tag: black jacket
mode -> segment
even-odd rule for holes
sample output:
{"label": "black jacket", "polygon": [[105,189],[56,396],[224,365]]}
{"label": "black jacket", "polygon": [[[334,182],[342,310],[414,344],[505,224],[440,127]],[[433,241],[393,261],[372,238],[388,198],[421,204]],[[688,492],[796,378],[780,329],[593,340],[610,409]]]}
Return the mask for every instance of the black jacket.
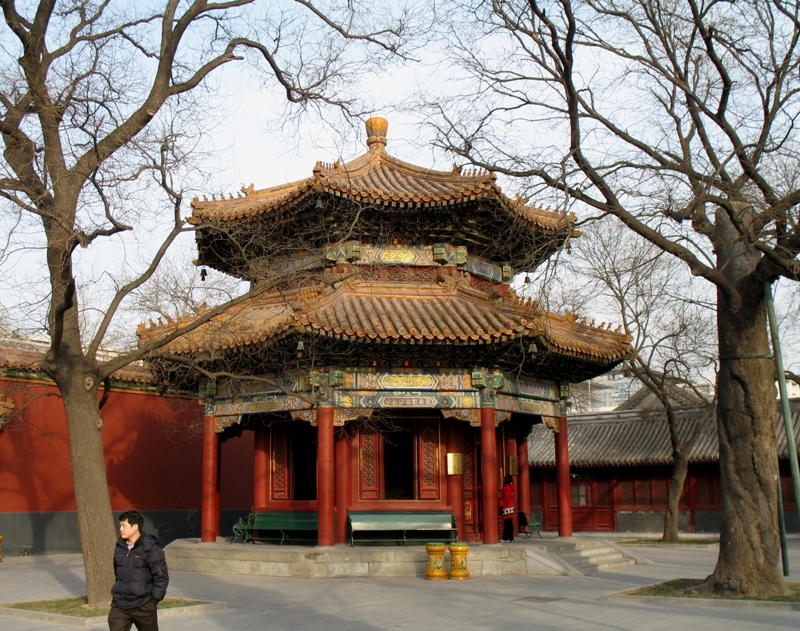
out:
{"label": "black jacket", "polygon": [[114,563],[116,581],[112,589],[112,606],[122,609],[129,609],[141,606],[152,600],[159,603],[165,596],[169,580],[164,551],[160,547],[156,538],[143,532],[129,551],[125,541],[120,538],[115,546]]}

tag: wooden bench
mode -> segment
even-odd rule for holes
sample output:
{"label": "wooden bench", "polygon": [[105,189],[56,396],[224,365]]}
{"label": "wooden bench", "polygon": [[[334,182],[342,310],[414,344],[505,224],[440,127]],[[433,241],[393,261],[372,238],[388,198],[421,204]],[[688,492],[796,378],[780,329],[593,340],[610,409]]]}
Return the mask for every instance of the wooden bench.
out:
{"label": "wooden bench", "polygon": [[[289,511],[269,512],[250,513],[248,517],[240,519],[238,523],[233,527],[234,541],[240,540],[244,543],[259,541],[277,541],[281,545],[288,540],[311,541],[316,542],[318,530],[318,512],[303,512]],[[313,533],[312,537],[303,533]]]}
{"label": "wooden bench", "polygon": [[356,542],[379,543],[391,543],[407,545],[408,541],[438,541],[453,542],[457,541],[457,530],[452,512],[448,511],[421,512],[413,511],[404,512],[349,512],[348,518],[351,546],[355,546]]}

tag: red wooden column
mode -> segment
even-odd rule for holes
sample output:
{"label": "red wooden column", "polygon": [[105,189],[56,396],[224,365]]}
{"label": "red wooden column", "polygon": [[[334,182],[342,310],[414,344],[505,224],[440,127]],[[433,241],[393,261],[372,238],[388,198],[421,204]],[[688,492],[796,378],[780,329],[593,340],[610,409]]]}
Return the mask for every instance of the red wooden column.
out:
{"label": "red wooden column", "polygon": [[222,458],[222,446],[224,442],[219,434],[217,436],[217,462],[216,473],[217,471],[214,499],[214,518],[213,522],[215,530],[215,538],[220,536],[220,516],[221,480]]}
{"label": "red wooden column", "polygon": [[[458,541],[465,541],[464,504],[464,499],[463,472],[459,474],[447,474],[447,496],[448,502],[452,507],[458,531]],[[446,434],[446,450],[447,454],[460,454],[463,464],[463,427],[462,423],[454,419],[449,419],[449,423]]]}
{"label": "red wooden column", "polygon": [[[517,444],[515,435],[510,421],[503,423],[504,451],[506,460],[504,470],[504,475],[511,475],[509,463],[512,456],[517,456]],[[518,474],[512,476],[514,480],[517,495],[515,502],[516,511],[513,518],[514,526],[514,535],[518,534],[518,512],[521,508],[519,501],[519,495]]]}
{"label": "red wooden column", "polygon": [[269,493],[270,459],[269,428],[260,422],[257,422],[254,429],[254,487],[253,508],[264,507],[268,503]]}
{"label": "red wooden column", "polygon": [[319,406],[317,410],[318,430],[317,465],[318,528],[318,546],[334,546],[334,508],[335,504],[334,475],[334,408],[324,404]]}
{"label": "red wooden column", "polygon": [[219,529],[219,441],[218,436],[215,432],[215,418],[207,415],[204,420],[204,430],[202,476],[202,501],[201,542],[215,542]]}
{"label": "red wooden column", "polygon": [[335,443],[334,447],[335,455],[335,493],[336,515],[336,543],[346,543],[347,529],[347,515],[350,504],[351,472],[351,445],[343,427],[335,432]]}
{"label": "red wooden column", "polygon": [[572,522],[572,516],[570,470],[568,444],[567,417],[558,417],[558,431],[555,435],[556,470],[558,499],[558,537],[571,537],[573,533]]}
{"label": "red wooden column", "polygon": [[481,496],[483,508],[482,512],[483,544],[495,544],[499,543],[498,520],[498,480],[497,443],[495,429],[495,410],[492,403],[492,407],[481,407],[481,456],[482,490]]}
{"label": "red wooden column", "polygon": [[527,438],[517,443],[517,451],[519,472],[518,481],[518,492],[519,510],[524,513],[530,516],[531,512],[530,491],[530,474],[528,448]]}

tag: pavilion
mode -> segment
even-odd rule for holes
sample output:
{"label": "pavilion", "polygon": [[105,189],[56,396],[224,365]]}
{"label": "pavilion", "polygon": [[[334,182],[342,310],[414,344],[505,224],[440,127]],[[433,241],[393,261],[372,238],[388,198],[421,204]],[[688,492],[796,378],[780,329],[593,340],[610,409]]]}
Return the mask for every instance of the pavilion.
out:
{"label": "pavilion", "polygon": [[[515,476],[520,511],[531,512],[527,438],[534,423],[551,428],[557,456],[559,534],[571,536],[569,467],[565,412],[570,385],[604,373],[631,355],[630,335],[543,310],[536,301],[521,297],[509,286],[514,275],[535,269],[575,236],[574,216],[549,211],[503,194],[493,173],[478,169],[433,170],[400,161],[386,152],[388,122],[380,117],[366,121],[368,152],[348,163],[317,164],[308,179],[258,191],[251,184],[238,195],[193,201],[190,222],[197,228],[198,265],[212,267],[250,282],[256,294],[166,345],[167,356],[152,360],[152,369],[172,383],[195,384],[206,405],[203,468],[202,541],[214,541],[219,533],[220,442],[254,431],[254,511],[305,511],[318,513],[318,546],[346,542],[349,512],[452,510],[461,540],[498,543],[498,486],[505,475]],[[179,321],[139,327],[140,345],[201,317],[202,313]]]}

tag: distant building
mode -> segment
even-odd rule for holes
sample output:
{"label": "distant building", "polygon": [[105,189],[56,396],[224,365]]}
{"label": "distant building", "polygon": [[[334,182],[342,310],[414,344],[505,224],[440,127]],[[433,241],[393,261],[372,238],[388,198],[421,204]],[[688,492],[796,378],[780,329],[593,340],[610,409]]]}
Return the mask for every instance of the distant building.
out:
{"label": "distant building", "polygon": [[[668,422],[662,406],[652,404],[649,395],[639,392],[616,410],[571,415],[568,419],[573,526],[576,531],[659,532],[663,529],[663,520],[671,474],[672,452]],[[700,425],[700,433],[691,451],[689,468],[680,505],[680,530],[684,532],[719,532],[721,510],[719,466],[719,448],[715,414],[706,415],[707,403],[676,408],[680,434],[687,437]],[[540,518],[545,530],[558,529],[557,493],[554,449],[541,439],[550,431],[541,426],[534,426],[529,441],[531,512]],[[787,529],[793,533],[799,530],[782,415],[776,404],[776,437],[780,462],[781,484]],[[800,398],[790,401],[795,436],[800,429]]]}
{"label": "distant building", "polygon": [[[659,403],[655,394],[627,370],[619,367],[610,372],[592,379],[570,386],[571,400],[571,415],[592,412],[603,412],[620,409],[646,408]],[[701,400],[693,390],[697,390],[704,399],[710,400],[713,395],[714,385],[709,382],[693,383],[693,389],[676,380],[672,380],[670,396],[677,405],[693,405]]]}

